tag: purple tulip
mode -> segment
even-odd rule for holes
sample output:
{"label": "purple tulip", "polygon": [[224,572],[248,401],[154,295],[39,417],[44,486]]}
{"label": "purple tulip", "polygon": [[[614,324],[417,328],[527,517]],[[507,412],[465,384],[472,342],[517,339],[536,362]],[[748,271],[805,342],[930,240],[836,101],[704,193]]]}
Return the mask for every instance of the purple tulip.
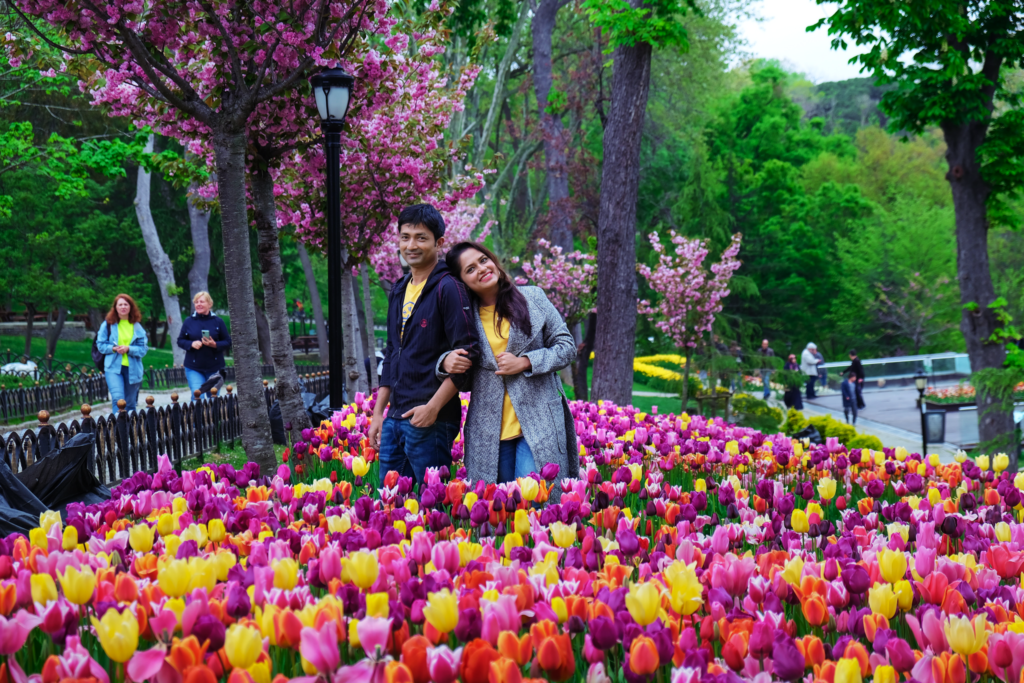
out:
{"label": "purple tulip", "polygon": [[802,677],[805,671],[806,665],[805,659],[791,637],[779,630],[774,641],[774,648],[772,654],[774,675],[780,679],[792,681]]}
{"label": "purple tulip", "polygon": [[214,652],[219,650],[224,646],[226,630],[224,624],[219,620],[210,614],[203,614],[196,619],[192,629],[192,635],[195,635],[201,644],[208,641],[209,645],[208,650]]}
{"label": "purple tulip", "polygon": [[240,583],[236,582],[229,583],[226,603],[227,613],[233,618],[238,619],[249,614],[251,610],[251,601],[246,591]]}
{"label": "purple tulip", "polygon": [[614,621],[605,616],[599,616],[589,621],[588,627],[592,642],[595,647],[605,652],[618,644],[619,638],[619,634]]}
{"label": "purple tulip", "polygon": [[468,608],[463,610],[459,614],[458,621],[455,630],[456,637],[462,642],[467,643],[481,636],[482,630],[482,617],[479,609]]}
{"label": "purple tulip", "polygon": [[917,662],[913,651],[910,646],[905,640],[896,637],[892,637],[885,643],[885,650],[894,668],[901,673],[911,670]]}
{"label": "purple tulip", "polygon": [[549,482],[553,481],[558,475],[560,467],[557,463],[546,463],[541,469],[540,474],[542,478]]}

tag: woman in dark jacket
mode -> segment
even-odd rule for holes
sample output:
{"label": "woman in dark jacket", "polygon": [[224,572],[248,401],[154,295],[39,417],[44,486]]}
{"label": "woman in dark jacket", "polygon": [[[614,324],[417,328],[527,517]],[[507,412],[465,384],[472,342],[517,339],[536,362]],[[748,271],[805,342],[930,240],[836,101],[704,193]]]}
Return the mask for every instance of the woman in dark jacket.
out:
{"label": "woman in dark jacket", "polygon": [[[184,365],[187,380],[192,397],[212,375],[219,373],[225,366],[224,351],[231,346],[231,340],[224,322],[211,312],[213,301],[208,292],[203,291],[196,294],[193,300],[195,312],[183,321],[177,344],[186,351]],[[202,398],[209,398],[208,392],[202,394]]]}

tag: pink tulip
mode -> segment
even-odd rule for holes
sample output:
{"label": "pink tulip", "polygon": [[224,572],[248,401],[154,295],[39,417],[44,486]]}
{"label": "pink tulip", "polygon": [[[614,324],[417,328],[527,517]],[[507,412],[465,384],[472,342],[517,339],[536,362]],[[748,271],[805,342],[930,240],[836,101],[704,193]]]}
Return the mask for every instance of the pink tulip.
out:
{"label": "pink tulip", "polygon": [[437,570],[446,570],[453,576],[458,573],[460,562],[460,557],[458,547],[456,544],[449,541],[443,541],[434,545],[430,554],[432,562]]}
{"label": "pink tulip", "polygon": [[0,655],[12,655],[22,648],[29,634],[34,628],[42,623],[42,619],[23,610],[18,610],[17,614],[11,619],[0,616]]}
{"label": "pink tulip", "polygon": [[444,645],[428,649],[427,654],[427,661],[429,673],[434,683],[451,683],[457,678],[462,652],[461,647],[453,651]]}
{"label": "pink tulip", "polygon": [[518,632],[521,625],[520,615],[516,603],[515,595],[501,594],[495,602],[484,601],[482,606],[483,616],[482,637],[496,647],[499,632],[506,630]]}
{"label": "pink tulip", "polygon": [[[58,655],[59,663],[56,672],[60,679],[83,679],[92,677],[103,683],[111,683],[106,671],[96,662],[82,645],[78,636],[68,636],[63,653]],[[8,664],[12,663],[15,659],[9,658]],[[4,629],[0,626],[0,633],[3,633]]]}
{"label": "pink tulip", "polygon": [[424,564],[431,560],[432,542],[430,535],[426,533],[418,533],[413,536],[411,547],[409,551],[409,556],[419,564]]}
{"label": "pink tulip", "polygon": [[611,679],[607,675],[603,662],[593,662],[589,668],[586,679],[586,683],[611,683]]}
{"label": "pink tulip", "polygon": [[[713,587],[725,589],[731,596],[736,597],[746,594],[748,582],[756,567],[755,559],[749,556],[742,559],[738,558],[730,552],[724,557],[725,563],[716,565],[712,570],[711,582]],[[716,537],[719,532],[716,528]]]}
{"label": "pink tulip", "polygon": [[699,668],[680,667],[678,668],[673,668],[671,675],[671,683],[698,683],[701,679],[701,673]]}
{"label": "pink tulip", "polygon": [[342,570],[339,551],[333,547],[327,547],[320,551],[319,576],[322,583],[326,585],[333,579],[340,578]]}
{"label": "pink tulip", "polygon": [[319,630],[308,627],[302,628],[300,650],[302,656],[322,674],[328,674],[334,671],[340,663],[340,656],[337,643],[337,623],[332,620],[324,623]]}
{"label": "pink tulip", "polygon": [[359,621],[357,625],[357,634],[361,645],[368,658],[376,658],[382,653],[386,651],[387,644],[391,629],[392,619],[368,617]]}

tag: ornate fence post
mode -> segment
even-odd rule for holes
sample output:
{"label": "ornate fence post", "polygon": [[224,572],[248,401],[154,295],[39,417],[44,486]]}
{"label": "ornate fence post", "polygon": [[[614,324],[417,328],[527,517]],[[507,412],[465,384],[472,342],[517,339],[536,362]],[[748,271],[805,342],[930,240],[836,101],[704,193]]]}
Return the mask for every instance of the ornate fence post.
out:
{"label": "ornate fence post", "polygon": [[210,389],[210,407],[211,411],[210,420],[210,425],[212,444],[216,446],[220,444],[222,440],[221,423],[221,407],[224,400],[218,394],[217,386]]}
{"label": "ornate fence post", "polygon": [[240,434],[239,419],[237,413],[237,398],[233,394],[233,385],[226,385],[227,396],[225,399],[227,428],[230,440],[232,449],[234,448],[236,439]]}
{"label": "ornate fence post", "polygon": [[[83,403],[80,409],[82,417],[81,420],[81,432],[95,435],[88,454],[88,464],[90,471],[96,473],[96,428],[95,421],[91,416],[91,406],[87,403]],[[101,473],[98,477],[102,483],[103,478]]]}
{"label": "ornate fence post", "polygon": [[113,417],[115,422],[115,442],[116,446],[113,450],[118,467],[118,475],[122,480],[130,475],[129,468],[130,470],[129,455],[130,451],[129,434],[129,422],[124,399],[117,400],[118,413]]}
{"label": "ornate fence post", "polygon": [[169,454],[173,461],[177,470],[180,471],[182,455],[182,406],[178,403],[179,397],[177,393],[172,393],[171,398],[172,404],[169,409],[170,435],[169,441],[171,446]]}
{"label": "ornate fence post", "polygon": [[148,459],[143,469],[148,470],[155,470],[157,466],[158,448],[158,437],[157,412],[154,406],[155,400],[153,396],[147,396],[145,400],[146,404],[145,419],[145,430],[147,437],[147,447],[145,455]]}

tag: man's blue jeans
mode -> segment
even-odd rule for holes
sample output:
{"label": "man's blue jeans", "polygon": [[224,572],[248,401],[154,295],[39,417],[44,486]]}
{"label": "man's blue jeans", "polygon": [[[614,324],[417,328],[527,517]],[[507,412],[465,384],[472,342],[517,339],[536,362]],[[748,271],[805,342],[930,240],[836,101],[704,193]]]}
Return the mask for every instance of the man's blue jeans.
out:
{"label": "man's blue jeans", "polygon": [[536,471],[536,464],[531,450],[525,438],[521,437],[500,441],[497,483],[509,482],[519,478],[525,477]]}
{"label": "man's blue jeans", "polygon": [[391,470],[397,471],[400,476],[415,477],[416,482],[422,484],[428,467],[452,466],[452,448],[459,431],[459,425],[438,421],[429,427],[421,428],[413,426],[409,419],[389,417],[384,420],[381,431],[380,454],[380,472],[381,480]]}
{"label": "man's blue jeans", "polygon": [[762,378],[763,386],[763,397],[766,401],[770,396],[771,392],[770,383],[771,371],[762,370],[761,374]]}
{"label": "man's blue jeans", "polygon": [[[194,401],[194,392],[200,388],[212,375],[217,373],[217,370],[205,372],[187,368],[185,368],[186,379],[190,389],[190,396]],[[209,392],[200,396],[200,398],[210,398]]]}

